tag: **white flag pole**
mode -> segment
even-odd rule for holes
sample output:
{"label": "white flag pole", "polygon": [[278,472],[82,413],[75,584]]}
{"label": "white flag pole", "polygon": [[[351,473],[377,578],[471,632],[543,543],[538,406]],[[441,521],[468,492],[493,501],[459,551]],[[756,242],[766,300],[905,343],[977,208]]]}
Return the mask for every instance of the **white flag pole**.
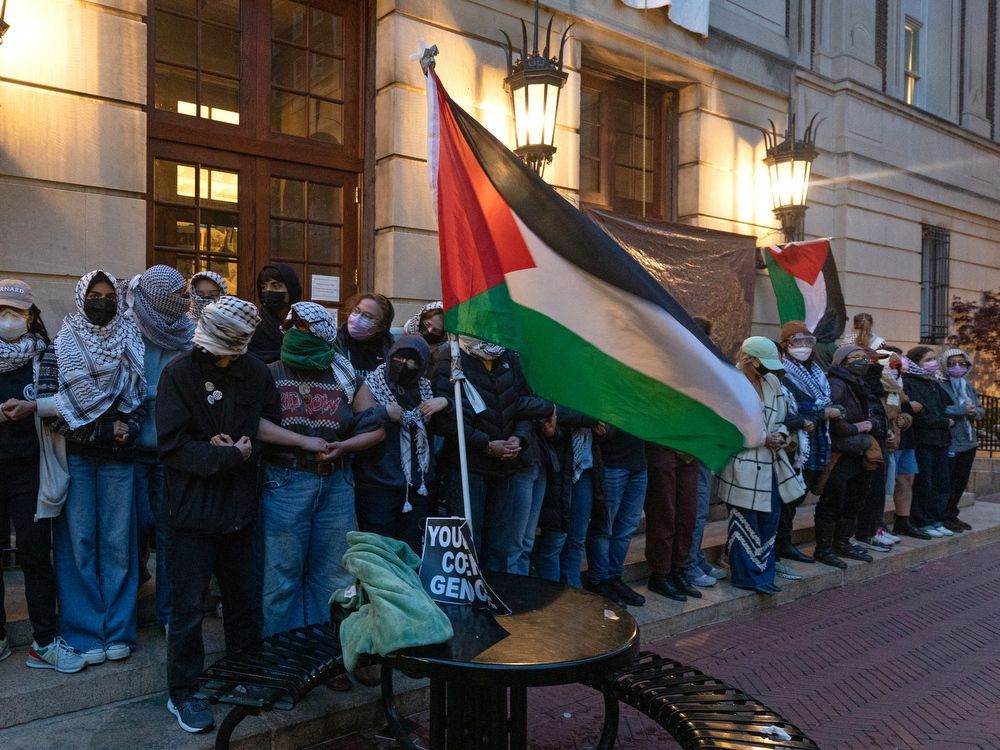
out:
{"label": "white flag pole", "polygon": [[461,367],[460,352],[457,335],[449,334],[452,361],[451,370],[451,378],[454,385],[454,395],[461,475],[465,518],[471,533],[473,529],[468,473],[468,467],[464,426],[464,409],[462,391],[462,387],[466,380]]}

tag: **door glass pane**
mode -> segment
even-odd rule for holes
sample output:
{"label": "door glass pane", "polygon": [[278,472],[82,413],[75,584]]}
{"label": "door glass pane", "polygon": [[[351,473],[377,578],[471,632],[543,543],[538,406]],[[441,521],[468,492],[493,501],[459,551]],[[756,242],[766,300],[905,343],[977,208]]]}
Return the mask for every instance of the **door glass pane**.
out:
{"label": "door glass pane", "polygon": [[340,144],[343,140],[343,105],[316,99],[310,98],[309,103],[310,107],[309,116],[309,137],[316,140],[329,141]]}
{"label": "door glass pane", "polygon": [[288,0],[272,0],[272,34],[273,38],[305,45],[306,33],[306,21],[307,9],[304,4]]}
{"label": "door glass pane", "polygon": [[213,258],[207,262],[207,269],[219,274],[226,280],[228,289],[230,295],[236,295],[238,287],[238,261]]}
{"label": "door glass pane", "polygon": [[197,65],[197,22],[191,19],[183,18],[167,13],[157,12],[155,16],[155,41],[154,46],[156,59],[160,61],[177,63],[193,67]]}
{"label": "door glass pane", "polygon": [[310,77],[309,90],[311,94],[330,99],[343,100],[343,61],[337,58],[310,52]]}
{"label": "door glass pane", "polygon": [[271,220],[271,257],[301,260],[305,258],[305,223],[282,220]]}
{"label": "door glass pane", "polygon": [[[341,228],[333,226],[310,224],[308,228],[308,256],[310,263],[340,263]],[[310,272],[320,272],[314,269]]]}
{"label": "door glass pane", "polygon": [[156,4],[159,9],[172,10],[191,16],[196,16],[197,13],[196,0],[157,0]]}
{"label": "door glass pane", "polygon": [[309,220],[314,221],[341,223],[341,216],[342,189],[338,186],[325,185],[316,183],[310,183],[309,198]]}
{"label": "door glass pane", "polygon": [[155,67],[155,105],[157,109],[191,115],[196,115],[197,92],[195,71],[164,64],[157,63]]}
{"label": "door glass pane", "polygon": [[202,24],[202,69],[231,77],[239,76],[240,33],[236,31],[213,25]]}
{"label": "door glass pane", "polygon": [[277,90],[272,90],[272,130],[286,134],[305,137],[307,133],[306,122],[306,97]]}
{"label": "door glass pane", "polygon": [[219,211],[203,210],[201,216],[200,250],[204,252],[213,253],[236,254],[238,250],[238,215]]}
{"label": "door glass pane", "polygon": [[[203,20],[225,24],[234,27],[238,27],[240,20],[240,0],[203,0],[202,5],[202,16]],[[188,3],[192,0],[186,0]]]}
{"label": "door glass pane", "polygon": [[310,24],[310,48],[317,51],[333,55],[343,56],[343,26],[341,17],[314,7],[311,11]]}
{"label": "door glass pane", "polygon": [[200,117],[226,123],[239,124],[239,83],[235,80],[202,74]]}
{"label": "door glass pane", "polygon": [[271,216],[301,219],[306,219],[305,206],[305,182],[303,181],[280,178],[271,178]]}
{"label": "door glass pane", "polygon": [[273,43],[272,48],[272,85],[304,92],[308,89],[306,71],[306,50],[284,44]]}
{"label": "door glass pane", "polygon": [[154,213],[154,241],[157,246],[187,250],[195,250],[194,230],[196,222],[196,214],[194,209],[188,209],[165,206],[156,206]]}
{"label": "door glass pane", "polygon": [[158,202],[168,202],[194,205],[195,187],[195,167],[174,161],[157,159],[154,163],[154,196]]}

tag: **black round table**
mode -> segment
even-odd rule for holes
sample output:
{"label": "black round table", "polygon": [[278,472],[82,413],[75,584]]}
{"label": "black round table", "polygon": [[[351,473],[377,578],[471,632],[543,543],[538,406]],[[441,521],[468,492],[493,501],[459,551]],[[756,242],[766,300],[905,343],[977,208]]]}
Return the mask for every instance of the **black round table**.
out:
{"label": "black round table", "polygon": [[[471,608],[444,604],[456,634],[447,643],[401,651],[383,658],[385,666],[430,678],[430,740],[432,749],[447,748],[524,748],[527,744],[527,687],[589,682],[633,663],[639,648],[638,626],[628,611],[595,594],[536,578],[507,574],[489,574],[486,580],[513,613],[499,618]],[[612,741],[617,728],[617,703],[605,702],[615,716],[607,716],[601,744]],[[391,702],[391,681],[386,692],[390,724],[399,722]]]}

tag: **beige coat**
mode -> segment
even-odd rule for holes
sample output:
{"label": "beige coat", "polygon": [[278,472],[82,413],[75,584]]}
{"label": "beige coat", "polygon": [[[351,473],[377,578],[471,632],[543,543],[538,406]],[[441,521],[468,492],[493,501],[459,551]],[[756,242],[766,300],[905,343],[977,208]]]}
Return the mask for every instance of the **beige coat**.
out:
{"label": "beige coat", "polygon": [[[772,478],[776,478],[781,499],[785,503],[791,502],[803,496],[806,491],[803,481],[795,471],[784,449],[773,450],[762,445],[744,451],[736,455],[719,476],[718,496],[723,502],[743,509],[766,512],[771,512]],[[787,402],[779,381],[775,375],[767,374],[761,384],[763,393],[762,407],[766,433],[779,432],[787,437],[789,433],[783,422],[787,412]]]}

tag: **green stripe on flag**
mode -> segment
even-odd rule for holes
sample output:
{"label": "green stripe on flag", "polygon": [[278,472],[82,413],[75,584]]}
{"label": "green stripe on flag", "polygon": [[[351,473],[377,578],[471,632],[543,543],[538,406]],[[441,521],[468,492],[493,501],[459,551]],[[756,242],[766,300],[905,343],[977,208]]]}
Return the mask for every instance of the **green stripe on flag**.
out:
{"label": "green stripe on flag", "polygon": [[771,281],[772,287],[776,297],[780,323],[784,326],[786,322],[794,320],[805,321],[806,316],[805,303],[803,296],[794,278],[777,263],[769,252],[765,249],[764,254]]}
{"label": "green stripe on flag", "polygon": [[[504,285],[499,285],[449,310],[445,317],[448,331],[482,338],[518,350],[526,377],[535,393],[560,405],[575,409],[636,436],[693,455],[715,471],[720,471],[735,453],[743,450],[744,438],[736,426],[704,404],[628,366],[538,311],[519,305],[511,300]],[[514,327],[499,330],[494,322],[513,313],[518,321]],[[484,328],[465,327],[471,322],[480,322]],[[519,341],[510,335],[518,329],[520,333]]]}

